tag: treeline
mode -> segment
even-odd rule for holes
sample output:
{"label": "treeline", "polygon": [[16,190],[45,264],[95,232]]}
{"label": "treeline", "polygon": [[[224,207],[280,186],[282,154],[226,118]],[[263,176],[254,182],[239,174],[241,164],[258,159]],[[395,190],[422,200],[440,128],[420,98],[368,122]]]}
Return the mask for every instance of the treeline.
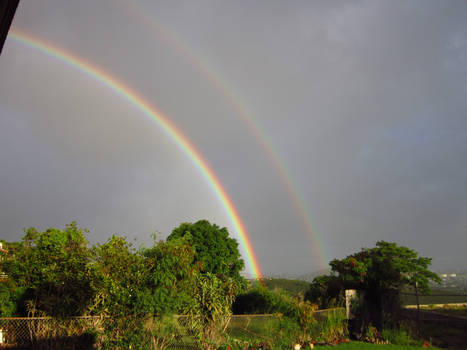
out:
{"label": "treeline", "polygon": [[[152,246],[136,248],[125,237],[113,235],[104,243],[91,246],[84,235],[88,232],[80,228],[73,221],[63,229],[51,228],[42,232],[32,228],[26,230],[21,240],[16,242],[3,242],[0,264],[0,316],[51,317],[59,322],[73,316],[100,316],[100,326],[86,331],[96,336],[96,342],[103,348],[126,348],[137,345],[142,348],[149,342],[159,349],[174,339],[175,333],[180,337],[187,335],[202,349],[216,349],[230,337],[226,335],[226,324],[231,313],[275,313],[280,321],[269,326],[274,333],[286,331],[281,337],[271,337],[276,344],[289,343],[299,335],[311,337],[311,332],[323,335],[313,315],[318,305],[291,296],[284,292],[268,290],[260,284],[250,284],[240,274],[244,266],[236,239],[230,238],[227,230],[205,220],[194,223],[184,223],[174,229],[165,241],[154,240]],[[182,329],[171,315],[186,315]],[[331,334],[332,339],[346,335],[340,320],[340,332]]]}
{"label": "treeline", "polygon": [[44,316],[61,317],[91,315],[109,315],[187,313],[194,312],[198,306],[197,297],[201,285],[208,283],[219,298],[231,299],[245,285],[245,281],[240,275],[243,265],[236,241],[228,236],[227,230],[203,220],[193,224],[184,223],[175,229],[166,241],[155,241],[151,247],[137,249],[124,237],[114,235],[104,243],[90,246],[85,236],[86,231],[79,228],[74,221],[61,230],[53,227],[41,233],[34,228],[27,229],[21,241],[8,243],[4,242],[1,263],[2,278],[0,285],[0,313],[1,317],[14,316]]}

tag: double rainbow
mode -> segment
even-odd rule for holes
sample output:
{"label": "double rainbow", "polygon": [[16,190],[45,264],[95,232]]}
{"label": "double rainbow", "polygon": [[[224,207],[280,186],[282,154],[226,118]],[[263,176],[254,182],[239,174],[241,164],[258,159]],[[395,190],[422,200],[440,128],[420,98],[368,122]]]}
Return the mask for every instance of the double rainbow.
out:
{"label": "double rainbow", "polygon": [[12,29],[8,36],[30,48],[36,49],[42,53],[61,61],[74,68],[84,74],[96,80],[114,92],[156,123],[176,144],[189,158],[198,169],[209,184],[222,204],[236,231],[240,240],[240,246],[243,251],[250,273],[256,278],[261,278],[261,271],[249,237],[244,225],[226,191],[208,163],[185,135],[159,110],[148,102],[129,86],[116,78],[99,67],[74,54],[72,54],[48,42],[16,29]]}
{"label": "double rainbow", "polygon": [[121,0],[119,2],[127,12],[137,17],[138,21],[149,27],[157,33],[159,37],[184,58],[186,62],[196,69],[204,79],[208,81],[226,100],[231,106],[236,115],[244,122],[251,133],[264,151],[286,189],[308,235],[311,240],[311,248],[321,267],[327,266],[328,259],[325,250],[318,233],[314,228],[310,211],[301,193],[285,163],[281,158],[261,126],[251,113],[248,112],[245,106],[221,76],[212,69],[197,56],[191,48],[179,37],[148,15],[148,11],[144,10],[138,1],[133,1]]}

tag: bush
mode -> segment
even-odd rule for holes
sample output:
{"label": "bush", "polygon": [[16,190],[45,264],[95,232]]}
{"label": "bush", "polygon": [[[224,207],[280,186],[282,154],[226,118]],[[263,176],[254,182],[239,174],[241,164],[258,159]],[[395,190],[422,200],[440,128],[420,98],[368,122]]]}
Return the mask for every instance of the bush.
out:
{"label": "bush", "polygon": [[347,321],[345,311],[344,309],[336,309],[338,310],[333,310],[328,313],[324,320],[317,323],[312,332],[313,340],[317,340],[318,342],[333,343],[337,342],[348,337]]}
{"label": "bush", "polygon": [[393,329],[387,328],[383,329],[381,333],[383,338],[391,343],[391,344],[405,346],[421,345],[421,342],[417,340],[412,336],[414,327],[413,327],[408,323],[402,323],[399,327],[391,328]]}
{"label": "bush", "polygon": [[271,291],[263,287],[256,287],[243,294],[238,295],[233,304],[232,309],[234,314],[281,314],[288,317],[293,318],[298,320],[299,312],[296,302],[292,298],[285,294],[280,292]]}

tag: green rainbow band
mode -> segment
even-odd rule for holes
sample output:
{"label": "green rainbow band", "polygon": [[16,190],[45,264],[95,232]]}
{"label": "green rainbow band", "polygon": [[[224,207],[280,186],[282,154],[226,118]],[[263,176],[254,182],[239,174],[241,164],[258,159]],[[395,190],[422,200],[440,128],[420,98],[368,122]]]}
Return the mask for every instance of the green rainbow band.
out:
{"label": "green rainbow band", "polygon": [[27,46],[66,63],[86,75],[93,78],[112,90],[142,112],[156,123],[179,147],[190,159],[200,171],[211,187],[221,202],[237,233],[240,240],[240,245],[247,259],[247,266],[255,278],[261,278],[261,271],[246,229],[233,204],[219,180],[213,171],[194,146],[184,134],[165,116],[153,106],[152,106],[128,86],[111,75],[80,57],[74,54],[69,53],[62,49],[56,46],[13,28],[10,32],[10,37]]}

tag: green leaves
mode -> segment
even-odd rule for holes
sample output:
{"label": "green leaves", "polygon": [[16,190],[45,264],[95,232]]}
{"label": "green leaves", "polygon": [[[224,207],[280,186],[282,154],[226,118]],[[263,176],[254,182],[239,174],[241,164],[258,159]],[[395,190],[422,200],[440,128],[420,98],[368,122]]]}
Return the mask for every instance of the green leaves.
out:
{"label": "green leaves", "polygon": [[201,220],[193,224],[191,223],[184,223],[173,230],[171,234],[167,239],[169,241],[180,238],[185,237],[187,242],[196,250],[195,261],[202,263],[202,270],[220,276],[228,276],[241,281],[240,271],[244,268],[244,263],[239,253],[237,240],[230,238],[226,228],[222,228],[205,220]]}
{"label": "green leaves", "polygon": [[334,259],[330,264],[333,271],[338,272],[341,279],[347,288],[368,289],[381,291],[387,289],[400,289],[407,285],[418,285],[421,292],[429,292],[429,280],[438,282],[439,278],[436,274],[428,270],[431,260],[431,258],[419,257],[417,252],[406,247],[383,241],[379,241],[374,248],[366,248],[341,260]]}
{"label": "green leaves", "polygon": [[[60,317],[79,315],[85,311],[93,298],[94,291],[91,287],[92,275],[90,264],[90,254],[82,230],[77,227],[76,223],[72,222],[63,230],[53,228],[40,232],[33,228],[26,230],[22,241],[9,245],[9,251],[4,263],[4,271],[23,294],[20,299],[24,300],[18,308],[30,312]],[[28,305],[29,310],[25,310]]]}

